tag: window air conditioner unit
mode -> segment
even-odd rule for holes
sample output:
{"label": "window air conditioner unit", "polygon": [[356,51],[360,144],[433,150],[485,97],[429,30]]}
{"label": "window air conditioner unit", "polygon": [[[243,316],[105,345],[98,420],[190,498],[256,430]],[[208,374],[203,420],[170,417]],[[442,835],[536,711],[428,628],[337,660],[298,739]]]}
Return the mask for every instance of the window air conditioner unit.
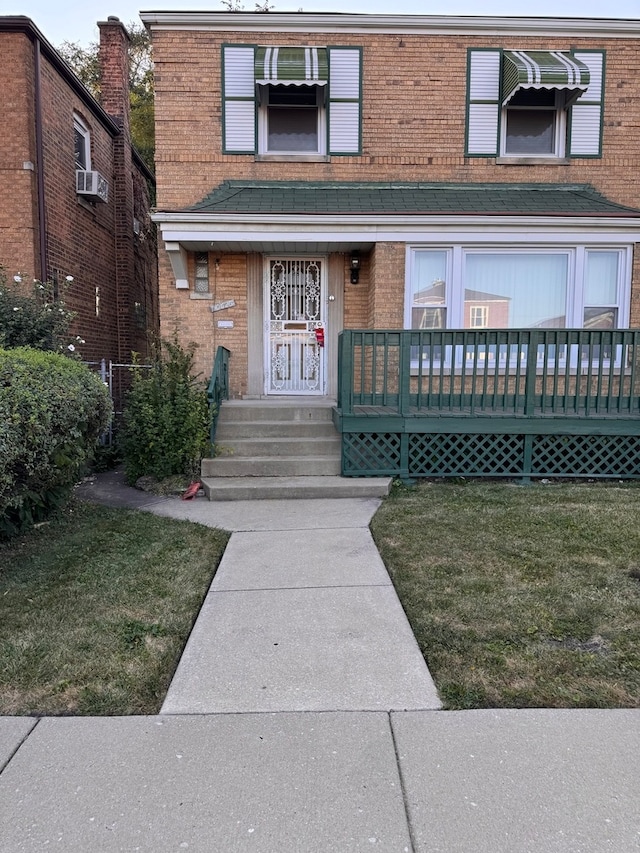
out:
{"label": "window air conditioner unit", "polygon": [[108,182],[101,174],[95,171],[76,170],[76,191],[78,195],[81,195],[93,201],[108,202]]}

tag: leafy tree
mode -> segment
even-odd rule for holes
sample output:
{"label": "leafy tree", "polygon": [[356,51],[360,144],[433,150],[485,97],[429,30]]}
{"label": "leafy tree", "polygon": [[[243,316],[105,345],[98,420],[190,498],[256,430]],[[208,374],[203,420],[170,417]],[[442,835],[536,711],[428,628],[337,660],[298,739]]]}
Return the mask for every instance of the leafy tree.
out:
{"label": "leafy tree", "polygon": [[[246,11],[242,0],[220,0],[221,3],[227,11],[234,12]],[[255,2],[255,12],[269,12],[274,8],[267,0],[263,0],[263,2]]]}
{"label": "leafy tree", "polygon": [[[150,34],[142,24],[132,22],[126,27],[130,38],[129,55],[130,70],[129,79],[132,142],[148,166],[153,170],[155,145],[154,138],[154,94],[152,52]],[[85,48],[76,42],[64,41],[57,49],[62,57],[94,97],[100,101],[100,81],[99,48],[98,42],[92,42]]]}

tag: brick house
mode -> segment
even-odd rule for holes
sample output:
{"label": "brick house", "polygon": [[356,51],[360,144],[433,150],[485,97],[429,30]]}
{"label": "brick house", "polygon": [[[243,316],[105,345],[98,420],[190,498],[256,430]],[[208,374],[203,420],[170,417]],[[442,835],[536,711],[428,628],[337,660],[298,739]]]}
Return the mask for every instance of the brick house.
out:
{"label": "brick house", "polygon": [[[218,346],[231,352],[229,385],[232,398],[340,397],[339,350],[342,330],[627,329],[640,326],[640,82],[640,23],[621,20],[411,16],[302,13],[145,12],[140,16],[152,33],[156,79],[156,124],[161,325],[198,344],[199,367],[208,375]],[[368,398],[380,403],[394,369],[386,361]],[[415,389],[423,362],[415,345],[407,363],[407,388]],[[378,368],[371,362],[361,381],[370,381]],[[563,364],[574,365],[566,346]],[[460,364],[449,356],[452,376]],[[461,359],[480,363],[469,351]]]}
{"label": "brick house", "polygon": [[155,228],[150,218],[150,191],[156,180],[130,143],[128,88],[128,34],[116,17],[100,24],[101,103],[94,99],[28,17],[0,17],[0,42],[3,60],[0,76],[7,128],[0,142],[0,193],[5,202],[0,213],[0,263],[8,277],[20,271],[28,278],[62,282],[69,275],[75,280],[66,297],[67,305],[76,313],[75,330],[87,343],[81,347],[83,358],[130,362],[132,351],[147,352],[148,329],[158,328],[157,266]]}

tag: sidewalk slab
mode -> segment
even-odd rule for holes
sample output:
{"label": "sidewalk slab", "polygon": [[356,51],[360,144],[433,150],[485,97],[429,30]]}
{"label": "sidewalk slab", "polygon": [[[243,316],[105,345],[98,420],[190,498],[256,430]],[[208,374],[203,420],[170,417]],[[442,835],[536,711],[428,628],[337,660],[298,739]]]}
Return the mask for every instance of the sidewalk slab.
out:
{"label": "sidewalk slab", "polygon": [[146,509],[169,501],[167,497],[154,495],[129,486],[125,483],[123,470],[119,469],[114,469],[86,479],[75,487],[75,495],[83,500],[115,508],[122,507],[132,509]]}
{"label": "sidewalk slab", "polygon": [[0,773],[5,766],[30,732],[37,724],[37,719],[29,717],[8,717],[0,717]]}
{"label": "sidewalk slab", "polygon": [[113,853],[117,851],[211,853],[218,850],[227,853],[356,853],[378,849],[387,853],[409,853],[410,841],[388,716],[384,714],[298,714],[294,715],[234,715],[210,717],[49,718],[42,720],[0,778],[0,797],[4,819],[0,847],[8,853],[32,853],[43,849],[68,853]]}
{"label": "sidewalk slab", "polygon": [[183,501],[178,498],[168,498],[144,508],[158,515],[190,521],[230,531],[269,531],[309,529],[366,527],[382,502],[377,498],[358,498],[320,499],[211,502],[198,498],[193,501]]}
{"label": "sidewalk slab", "polygon": [[370,533],[366,527],[325,530],[282,531],[275,533],[263,531],[233,533],[210,588],[215,591],[365,585],[390,585],[391,581]]}
{"label": "sidewalk slab", "polygon": [[204,603],[168,691],[161,713],[175,714],[272,711],[300,711],[422,709],[440,707],[437,692],[394,589],[389,586],[214,592]]}
{"label": "sidewalk slab", "polygon": [[631,853],[640,849],[640,709],[636,710],[497,710],[432,713],[403,713],[391,715],[414,844],[415,853]]}

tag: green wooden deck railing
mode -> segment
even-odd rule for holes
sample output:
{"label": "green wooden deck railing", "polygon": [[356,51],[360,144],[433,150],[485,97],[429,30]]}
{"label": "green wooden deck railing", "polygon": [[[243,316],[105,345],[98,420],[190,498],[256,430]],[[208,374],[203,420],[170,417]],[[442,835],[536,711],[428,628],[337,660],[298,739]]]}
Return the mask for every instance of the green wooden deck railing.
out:
{"label": "green wooden deck railing", "polygon": [[640,330],[600,330],[596,331],[535,329],[531,330],[458,330],[404,331],[348,330],[341,333],[339,347],[339,407],[345,415],[354,413],[414,415],[425,412],[465,416],[496,415],[531,416],[614,416],[640,413]]}
{"label": "green wooden deck railing", "polygon": [[640,330],[523,329],[519,330],[346,330],[339,335],[339,386],[335,422],[343,436],[343,474],[418,476],[640,476]]}
{"label": "green wooden deck railing", "polygon": [[227,399],[229,390],[228,379],[229,360],[231,354],[229,350],[219,345],[216,352],[212,372],[207,390],[207,398],[211,414],[210,441],[212,448],[213,448],[218,417],[222,400]]}

